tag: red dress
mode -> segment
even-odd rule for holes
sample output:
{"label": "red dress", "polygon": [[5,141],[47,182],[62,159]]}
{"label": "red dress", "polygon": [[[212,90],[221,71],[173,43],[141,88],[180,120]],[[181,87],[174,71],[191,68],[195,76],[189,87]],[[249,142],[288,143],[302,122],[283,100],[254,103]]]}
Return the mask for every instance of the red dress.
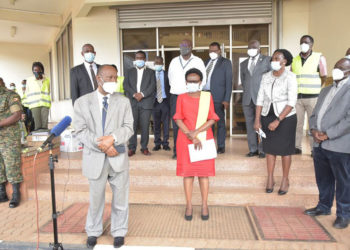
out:
{"label": "red dress", "polygon": [[[191,163],[190,160],[188,146],[189,144],[193,144],[179,128],[176,145],[177,157],[177,176],[189,177],[196,176],[202,177],[211,176],[215,176],[215,159],[207,160],[200,161]],[[195,130],[199,106],[199,98],[192,97],[187,94],[183,94],[178,97],[176,107],[176,113],[173,118],[175,120],[183,120],[184,123],[189,130]],[[210,105],[208,117],[208,120],[214,120],[218,122],[219,118],[215,112],[212,97],[210,99]],[[213,139],[213,133],[211,128],[207,130],[207,139]]]}

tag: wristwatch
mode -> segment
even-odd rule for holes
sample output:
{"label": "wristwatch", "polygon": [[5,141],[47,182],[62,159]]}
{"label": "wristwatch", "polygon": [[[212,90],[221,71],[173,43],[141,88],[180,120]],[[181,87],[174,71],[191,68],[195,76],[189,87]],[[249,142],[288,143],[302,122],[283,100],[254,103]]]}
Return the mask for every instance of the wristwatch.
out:
{"label": "wristwatch", "polygon": [[280,122],[281,121],[279,117],[277,117],[276,120]]}

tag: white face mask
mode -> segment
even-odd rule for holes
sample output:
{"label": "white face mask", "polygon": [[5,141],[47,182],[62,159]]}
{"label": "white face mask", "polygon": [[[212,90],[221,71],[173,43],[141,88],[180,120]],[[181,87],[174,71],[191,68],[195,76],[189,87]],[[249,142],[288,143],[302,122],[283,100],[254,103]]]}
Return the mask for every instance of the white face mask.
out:
{"label": "white face mask", "polygon": [[200,84],[198,83],[187,83],[186,88],[188,93],[192,93],[196,92],[200,90]]}
{"label": "white face mask", "polygon": [[258,53],[258,49],[249,49],[248,48],[247,53],[250,57],[255,57]]}
{"label": "white face mask", "polygon": [[348,55],[346,55],[345,58],[350,60],[350,54]]}
{"label": "white face mask", "polygon": [[334,81],[341,80],[344,78],[344,72],[338,68],[334,68],[332,71],[332,76]]}
{"label": "white face mask", "polygon": [[281,66],[279,61],[271,61],[271,68],[275,71],[279,71],[280,70],[282,66]]}
{"label": "white face mask", "polygon": [[305,43],[302,43],[300,46],[301,52],[304,53],[308,52],[310,48],[310,45]]}
{"label": "white face mask", "polygon": [[89,53],[84,53],[84,58],[86,62],[91,63],[93,62],[95,58],[95,54],[91,52],[87,52]]}
{"label": "white face mask", "polygon": [[218,54],[214,52],[210,52],[212,53],[209,53],[210,58],[213,60],[217,59],[218,58]]}
{"label": "white face mask", "polygon": [[112,94],[116,91],[117,85],[117,83],[115,82],[104,82],[102,86],[103,90],[108,93],[111,94]]}
{"label": "white face mask", "polygon": [[15,90],[17,88],[14,86],[10,86],[11,91],[12,90]]}

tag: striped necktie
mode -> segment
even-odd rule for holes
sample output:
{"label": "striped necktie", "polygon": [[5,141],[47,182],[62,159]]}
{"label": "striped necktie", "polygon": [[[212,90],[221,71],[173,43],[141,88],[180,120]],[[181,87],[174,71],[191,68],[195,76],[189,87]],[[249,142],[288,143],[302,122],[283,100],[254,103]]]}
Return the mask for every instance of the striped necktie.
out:
{"label": "striped necktie", "polygon": [[157,89],[157,101],[160,103],[162,103],[163,99],[162,94],[162,90],[160,76],[160,72],[157,72],[157,83],[156,81],[157,85],[156,83]]}
{"label": "striped necktie", "polygon": [[107,103],[108,98],[106,95],[104,98],[103,96],[103,101],[102,116],[102,124],[103,132],[104,134],[105,124],[107,114],[108,106],[108,101]]}
{"label": "striped necktie", "polygon": [[211,60],[207,68],[206,67],[206,72],[208,78],[211,71],[212,67],[213,69],[214,60]]}

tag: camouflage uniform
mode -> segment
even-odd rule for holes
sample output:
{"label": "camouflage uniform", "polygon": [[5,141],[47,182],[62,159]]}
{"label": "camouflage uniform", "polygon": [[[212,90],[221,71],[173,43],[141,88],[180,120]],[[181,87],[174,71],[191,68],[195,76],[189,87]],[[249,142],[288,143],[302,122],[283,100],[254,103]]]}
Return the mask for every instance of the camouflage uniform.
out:
{"label": "camouflage uniform", "polygon": [[[6,127],[0,127],[0,184],[1,184],[7,181],[12,184],[19,183],[23,181],[23,177],[21,171],[21,132],[18,121],[14,124]],[[18,94],[12,91],[8,90],[4,87],[0,87],[0,120],[5,119],[10,116],[14,113],[22,110],[21,100]]]}

